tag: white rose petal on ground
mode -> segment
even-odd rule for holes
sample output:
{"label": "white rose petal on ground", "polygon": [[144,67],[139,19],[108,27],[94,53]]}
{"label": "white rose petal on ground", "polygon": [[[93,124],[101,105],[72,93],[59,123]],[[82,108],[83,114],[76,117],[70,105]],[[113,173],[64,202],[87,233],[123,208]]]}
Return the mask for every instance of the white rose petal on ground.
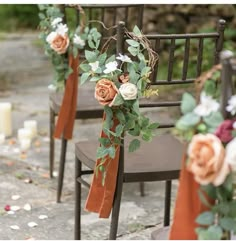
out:
{"label": "white rose petal on ground", "polygon": [[47,219],[49,217],[46,215],[40,215],[38,218],[41,220]]}
{"label": "white rose petal on ground", "polygon": [[28,203],[24,205],[24,210],[29,211],[31,211],[32,208],[30,204],[29,205]]}
{"label": "white rose petal on ground", "polygon": [[8,211],[7,214],[12,215],[16,214],[15,213],[14,211]]}
{"label": "white rose petal on ground", "polygon": [[11,211],[19,211],[21,208],[18,206],[11,206]]}
{"label": "white rose petal on ground", "polygon": [[13,200],[17,200],[21,198],[20,195],[12,195],[11,199]]}
{"label": "white rose petal on ground", "polygon": [[29,222],[28,225],[31,229],[32,228],[38,226],[38,224],[34,222]]}
{"label": "white rose petal on ground", "polygon": [[12,225],[9,227],[13,230],[19,230],[21,228],[17,225]]}

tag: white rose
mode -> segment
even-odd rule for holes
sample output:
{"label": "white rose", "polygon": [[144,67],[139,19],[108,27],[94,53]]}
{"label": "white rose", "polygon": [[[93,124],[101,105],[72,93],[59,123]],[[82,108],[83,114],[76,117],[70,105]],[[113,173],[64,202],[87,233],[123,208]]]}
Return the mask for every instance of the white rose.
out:
{"label": "white rose", "polygon": [[56,32],[60,35],[64,36],[68,31],[68,28],[66,24],[63,24],[61,23],[57,25],[57,27]]}
{"label": "white rose", "polygon": [[236,138],[233,139],[233,140],[228,143],[226,147],[226,151],[225,162],[227,162],[231,167],[233,171],[236,171]]}
{"label": "white rose", "polygon": [[125,83],[121,85],[119,89],[120,93],[122,96],[124,100],[133,100],[137,98],[137,91],[138,93],[137,89],[136,85],[135,85],[131,83]]}
{"label": "white rose", "polygon": [[111,62],[110,62],[105,65],[106,69],[103,71],[105,74],[108,74],[116,70],[117,70],[118,63],[115,61]]}

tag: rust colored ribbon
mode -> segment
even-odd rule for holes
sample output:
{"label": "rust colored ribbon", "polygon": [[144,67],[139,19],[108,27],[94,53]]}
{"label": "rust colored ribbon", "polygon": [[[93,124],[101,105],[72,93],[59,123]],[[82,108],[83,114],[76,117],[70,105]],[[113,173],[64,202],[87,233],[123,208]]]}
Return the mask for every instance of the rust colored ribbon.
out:
{"label": "rust colored ribbon", "polygon": [[[208,209],[201,201],[198,195],[199,185],[194,179],[193,174],[187,170],[186,165],[186,161],[187,155],[185,154],[183,158],[182,163],[179,185],[177,197],[175,205],[174,217],[169,236],[169,240],[194,240],[198,238],[194,229],[198,227],[198,225],[195,221],[198,215]],[[207,199],[212,203],[214,201]]]}
{"label": "rust colored ribbon", "polygon": [[78,54],[76,58],[71,54],[69,56],[69,65],[73,70],[73,71],[69,76],[66,82],[66,85],[63,99],[58,118],[54,134],[54,137],[60,139],[63,135],[63,138],[67,139],[67,140],[72,138],[74,124],[75,118],[77,101],[78,87],[78,74],[79,56]]}
{"label": "rust colored ribbon", "polygon": [[[97,175],[94,173],[92,182],[87,199],[85,206],[85,208],[87,211],[99,213],[99,217],[102,218],[108,218],[110,214],[112,207],[116,185],[117,176],[119,159],[120,151],[120,146],[116,144],[116,151],[114,159],[107,157],[106,158],[106,162],[105,160],[104,166],[106,169],[106,176],[104,186],[102,183],[102,173],[99,171]],[[117,122],[119,121],[114,121],[114,124],[111,130],[114,130],[119,123]],[[96,167],[100,164],[101,160],[102,159],[97,159],[95,169],[96,171]],[[106,135],[102,130],[101,137],[106,137]],[[104,122],[105,115],[104,113],[103,120]]]}

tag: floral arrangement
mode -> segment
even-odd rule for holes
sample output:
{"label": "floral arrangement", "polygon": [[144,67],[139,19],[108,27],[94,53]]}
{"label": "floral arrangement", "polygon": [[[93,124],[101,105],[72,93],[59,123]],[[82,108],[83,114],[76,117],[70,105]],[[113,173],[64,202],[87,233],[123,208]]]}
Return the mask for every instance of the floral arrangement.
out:
{"label": "floral arrangement", "polygon": [[213,68],[199,79],[200,93],[199,103],[190,93],[184,93],[182,98],[181,109],[183,116],[176,122],[176,133],[182,138],[189,143],[187,149],[187,156],[186,167],[193,175],[196,182],[200,184],[199,195],[201,201],[208,209],[197,217],[196,221],[200,226],[196,230],[199,239],[230,239],[230,234],[236,232],[236,201],[234,198],[234,189],[236,182],[235,176],[236,172],[236,118],[234,117],[236,113],[236,96],[232,96],[228,101],[226,109],[230,114],[232,118],[228,119],[224,119],[220,111],[220,105],[219,101],[220,93],[219,89],[220,65]]}
{"label": "floral arrangement", "polygon": [[[69,29],[67,24],[63,23],[64,15],[61,11],[60,8],[53,5],[47,4],[42,5],[38,5],[40,10],[39,17],[41,21],[39,25],[41,30],[40,37],[43,41],[46,55],[50,57],[53,65],[55,74],[53,84],[49,86],[49,89],[54,90],[64,88],[64,82],[73,71],[69,65],[69,55],[72,53],[75,59],[78,54],[78,51],[91,46],[97,48],[100,41],[101,35],[96,28],[92,28],[84,27],[84,22],[82,26],[78,26],[74,29]],[[96,46],[95,47],[94,42],[96,42]]]}
{"label": "floral arrangement", "polygon": [[[81,79],[81,83],[88,81],[96,82],[95,91],[95,97],[100,104],[104,106],[105,115],[102,130],[106,134],[99,138],[100,146],[97,150],[97,158],[102,160],[98,166],[98,169],[103,172],[105,177],[106,172],[104,165],[107,156],[111,158],[115,157],[117,145],[120,145],[125,132],[135,137],[129,144],[129,151],[132,152],[136,150],[140,147],[139,135],[143,141],[151,141],[159,124],[157,123],[151,123],[150,120],[141,113],[139,107],[139,98],[146,97],[158,93],[157,89],[148,88],[151,82],[149,78],[156,61],[157,61],[157,54],[151,49],[148,41],[136,25],[131,33],[126,30],[128,49],[128,56],[121,53],[117,55],[108,56],[106,51],[100,52],[96,47],[91,51],[85,50],[85,54],[86,60],[79,65],[83,72]],[[147,58],[145,57],[145,50]]]}

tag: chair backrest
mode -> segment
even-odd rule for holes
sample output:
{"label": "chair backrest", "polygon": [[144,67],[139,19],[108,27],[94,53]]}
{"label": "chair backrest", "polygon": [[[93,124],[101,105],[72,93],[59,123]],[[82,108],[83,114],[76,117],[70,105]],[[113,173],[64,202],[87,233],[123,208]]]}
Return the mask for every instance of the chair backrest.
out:
{"label": "chair backrest", "polygon": [[[159,55],[162,51],[166,51],[164,57],[166,61],[162,63],[163,59],[159,58],[153,72],[151,77],[152,85],[157,86],[168,86],[172,85],[180,89],[179,85],[194,83],[195,79],[202,73],[202,64],[205,60],[209,63],[210,60],[212,64],[208,64],[208,69],[214,65],[219,63],[220,57],[220,52],[222,51],[224,38],[224,31],[226,22],[223,20],[219,20],[218,22],[217,31],[210,33],[202,33],[180,34],[146,34],[147,39],[151,42],[153,48]],[[141,104],[140,107],[169,107],[180,106],[181,101],[167,101],[157,101],[150,103]],[[122,52],[126,48],[124,30],[124,23],[120,23],[118,27],[117,46],[117,51]],[[166,128],[173,127],[175,123],[161,123],[159,128]],[[165,64],[161,67],[165,70],[165,76],[160,78],[159,79],[160,65]],[[176,59],[175,53],[180,49],[181,50],[178,54],[178,59]],[[195,66],[195,71],[189,71],[192,66]],[[177,79],[172,71],[177,70],[175,75],[178,75]],[[205,52],[205,47],[207,47],[208,52]],[[182,48],[178,47],[182,43]],[[121,42],[125,42],[122,46]],[[208,49],[212,47],[210,52]],[[168,92],[164,94],[168,95]]]}

